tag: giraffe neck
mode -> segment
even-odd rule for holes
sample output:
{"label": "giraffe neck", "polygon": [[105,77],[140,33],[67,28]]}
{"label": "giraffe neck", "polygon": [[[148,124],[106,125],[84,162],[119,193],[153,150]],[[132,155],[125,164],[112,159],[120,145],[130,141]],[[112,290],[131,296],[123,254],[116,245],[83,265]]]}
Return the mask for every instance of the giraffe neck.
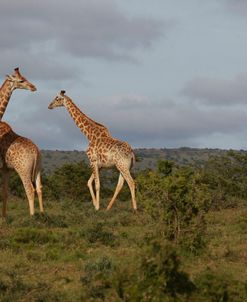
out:
{"label": "giraffe neck", "polygon": [[9,101],[11,96],[14,89],[10,81],[6,80],[5,80],[0,89],[0,122],[4,114]]}
{"label": "giraffe neck", "polygon": [[94,121],[82,112],[80,110],[72,101],[71,99],[67,98],[65,102],[65,106],[69,112],[75,123],[79,128],[84,135],[86,136],[89,141],[91,141],[95,139],[100,135],[109,135],[109,133],[106,127]]}

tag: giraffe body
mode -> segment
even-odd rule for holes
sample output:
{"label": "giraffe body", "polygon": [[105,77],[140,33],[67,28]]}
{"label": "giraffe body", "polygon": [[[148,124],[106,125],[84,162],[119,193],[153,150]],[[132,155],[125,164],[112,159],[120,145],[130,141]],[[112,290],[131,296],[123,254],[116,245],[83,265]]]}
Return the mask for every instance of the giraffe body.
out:
{"label": "giraffe body", "polygon": [[96,139],[95,143],[90,144],[86,152],[91,163],[96,159],[98,168],[109,168],[115,166],[121,162],[119,161],[123,161],[124,165],[130,169],[133,157],[132,150],[129,144],[110,137],[104,137],[100,139]]}
{"label": "giraffe body", "polygon": [[38,195],[39,202],[41,213],[43,210],[41,176],[40,172],[41,166],[40,167],[41,159],[40,152],[37,146],[30,140],[15,133],[7,123],[1,121],[13,91],[16,89],[25,89],[35,91],[36,87],[20,74],[19,69],[16,67],[14,74],[7,76],[3,84],[0,89],[0,155],[3,165],[1,168],[3,176],[3,202],[2,215],[6,218],[8,191],[8,186],[9,170],[13,169],[17,172],[21,179],[29,202],[30,214],[34,215],[34,196],[35,188]]}
{"label": "giraffe body", "polygon": [[[107,208],[108,210],[111,208],[123,186],[124,181],[125,179],[130,189],[133,209],[136,210],[137,208],[135,196],[135,183],[130,173],[130,169],[135,158],[132,150],[129,144],[126,142],[121,141],[112,137],[108,129],[104,126],[94,121],[83,113],[72,101],[69,97],[65,95],[65,91],[62,91],[51,103],[48,108],[51,109],[61,106],[65,106],[78,127],[87,138],[90,143],[86,152],[93,172],[88,182],[88,186],[92,197],[93,203],[97,211],[99,208],[99,197],[100,189],[99,170],[102,168],[107,168],[115,166],[120,172],[117,186],[114,194]],[[94,180],[95,184],[96,195],[92,185]]]}
{"label": "giraffe body", "polygon": [[3,217],[6,217],[6,209],[8,194],[8,184],[9,172],[12,168],[17,172],[20,177],[24,187],[29,203],[30,215],[34,215],[34,196],[35,190],[37,193],[41,212],[44,212],[43,206],[42,195],[41,172],[41,155],[39,150],[37,146],[30,140],[15,133],[12,129],[8,124],[4,122],[0,122],[0,156],[3,164],[2,168],[3,176],[3,212],[2,210]]}

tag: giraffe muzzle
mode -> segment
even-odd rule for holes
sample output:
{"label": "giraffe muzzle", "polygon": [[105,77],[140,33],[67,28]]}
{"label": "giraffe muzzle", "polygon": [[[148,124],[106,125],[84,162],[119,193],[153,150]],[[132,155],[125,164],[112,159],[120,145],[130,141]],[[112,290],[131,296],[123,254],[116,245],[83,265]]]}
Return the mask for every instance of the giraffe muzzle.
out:
{"label": "giraffe muzzle", "polygon": [[31,89],[32,92],[37,91],[37,88],[34,86],[32,86]]}

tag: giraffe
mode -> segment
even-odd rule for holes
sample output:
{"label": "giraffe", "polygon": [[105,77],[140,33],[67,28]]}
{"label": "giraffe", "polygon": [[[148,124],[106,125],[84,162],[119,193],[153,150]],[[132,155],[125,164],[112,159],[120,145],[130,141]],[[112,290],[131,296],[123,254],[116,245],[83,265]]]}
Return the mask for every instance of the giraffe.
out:
{"label": "giraffe", "polygon": [[36,87],[24,78],[20,73],[18,68],[16,68],[14,74],[10,76],[7,76],[0,90],[0,157],[3,163],[1,169],[3,176],[3,202],[2,215],[5,219],[7,210],[8,187],[9,171],[11,169],[15,169],[22,181],[29,203],[30,215],[34,215],[34,188],[33,184],[35,184],[36,191],[39,199],[40,211],[43,212],[42,191],[40,168],[40,164],[41,158],[39,149],[32,141],[24,137],[17,135],[7,123],[1,121],[3,115],[5,111],[12,93],[16,89],[28,89],[32,91],[36,91]]}
{"label": "giraffe", "polygon": [[[110,210],[123,186],[125,180],[126,181],[130,189],[132,201],[132,208],[137,211],[137,207],[135,195],[135,183],[130,173],[130,169],[135,159],[134,154],[129,144],[120,140],[113,138],[107,128],[103,125],[96,122],[83,113],[66,94],[63,89],[53,100],[48,107],[50,110],[56,107],[65,106],[75,123],[86,137],[90,143],[86,152],[92,169],[92,174],[88,181],[88,185],[89,189],[95,209],[99,210],[99,198],[100,190],[99,169],[115,166],[118,170],[120,172],[118,182],[114,194],[107,207],[107,210]],[[95,195],[92,184],[94,180],[96,193]]]}

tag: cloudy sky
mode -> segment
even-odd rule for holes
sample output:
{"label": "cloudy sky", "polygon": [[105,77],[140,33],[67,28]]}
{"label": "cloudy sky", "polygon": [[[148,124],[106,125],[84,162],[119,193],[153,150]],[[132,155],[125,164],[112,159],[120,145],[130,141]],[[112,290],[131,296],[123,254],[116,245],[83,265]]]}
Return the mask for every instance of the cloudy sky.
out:
{"label": "cloudy sky", "polygon": [[197,147],[247,149],[247,0],[241,0],[109,0],[77,0],[73,1],[59,0],[0,0],[0,79],[3,83],[6,74],[12,73],[13,69],[19,65],[21,72],[39,88],[35,93],[17,90],[13,94],[4,118],[16,132],[30,138],[43,149],[84,150],[87,145],[86,139],[75,125],[65,108],[47,109],[49,103],[59,90],[63,89],[85,113],[95,120],[106,125],[114,137],[127,141],[134,147]]}

